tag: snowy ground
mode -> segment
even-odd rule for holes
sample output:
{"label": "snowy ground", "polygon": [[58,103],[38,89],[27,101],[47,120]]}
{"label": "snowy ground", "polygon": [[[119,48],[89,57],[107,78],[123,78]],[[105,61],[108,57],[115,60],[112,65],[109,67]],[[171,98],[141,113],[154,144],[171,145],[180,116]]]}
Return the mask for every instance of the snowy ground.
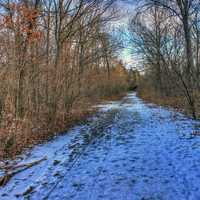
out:
{"label": "snowy ground", "polygon": [[0,200],[28,199],[39,200],[45,199],[58,200],[158,200],[200,200],[200,137],[193,136],[193,132],[199,129],[200,123],[185,117],[181,114],[150,104],[145,104],[134,94],[130,94],[121,101],[109,103],[105,105],[98,106],[100,111],[96,116],[89,120],[87,124],[75,127],[69,131],[66,135],[57,137],[53,141],[40,145],[23,155],[20,160],[15,160],[20,163],[28,163],[42,158],[46,155],[46,160],[12,177],[5,187],[0,188]]}

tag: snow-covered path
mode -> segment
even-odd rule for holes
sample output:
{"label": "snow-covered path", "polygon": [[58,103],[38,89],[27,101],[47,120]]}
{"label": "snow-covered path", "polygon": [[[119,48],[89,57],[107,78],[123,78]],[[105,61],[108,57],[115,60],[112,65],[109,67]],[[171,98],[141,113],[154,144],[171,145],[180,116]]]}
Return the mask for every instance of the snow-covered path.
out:
{"label": "snow-covered path", "polygon": [[22,160],[18,163],[26,163],[47,156],[47,160],[14,176],[5,187],[0,188],[0,200],[29,199],[38,200],[42,199],[63,200],[169,200],[200,200],[200,137],[192,135],[193,132],[200,128],[199,122],[195,122],[179,113],[176,113],[167,109],[142,102],[134,93],[130,94],[121,101],[99,106],[100,110],[98,115],[89,120],[87,124],[77,126],[72,129],[65,135],[57,137],[53,141],[40,145],[23,155]]}

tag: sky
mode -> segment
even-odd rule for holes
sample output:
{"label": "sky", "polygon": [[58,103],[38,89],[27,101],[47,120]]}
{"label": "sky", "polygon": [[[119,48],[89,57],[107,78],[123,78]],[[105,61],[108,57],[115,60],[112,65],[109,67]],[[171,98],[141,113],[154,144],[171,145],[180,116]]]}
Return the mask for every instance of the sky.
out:
{"label": "sky", "polygon": [[133,68],[137,67],[138,62],[137,57],[138,56],[132,55],[131,50],[131,44],[129,40],[128,31],[128,26],[129,20],[133,14],[135,9],[137,5],[137,1],[135,0],[118,0],[117,3],[117,8],[119,9],[120,15],[120,19],[115,22],[113,22],[115,27],[118,27],[124,31],[121,32],[125,32],[124,34],[122,33],[123,40],[125,43],[125,48],[122,49],[119,53],[119,59],[121,59],[128,69],[129,68]]}

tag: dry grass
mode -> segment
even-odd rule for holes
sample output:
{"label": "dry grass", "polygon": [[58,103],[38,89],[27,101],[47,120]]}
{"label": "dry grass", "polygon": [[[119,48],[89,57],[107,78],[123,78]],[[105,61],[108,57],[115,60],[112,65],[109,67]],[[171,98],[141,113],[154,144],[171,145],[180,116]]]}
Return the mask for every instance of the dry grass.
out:
{"label": "dry grass", "polygon": [[15,157],[18,154],[22,152],[25,148],[29,148],[37,144],[50,139],[59,133],[65,131],[75,124],[84,120],[90,115],[94,112],[94,110],[88,109],[83,109],[81,110],[74,110],[63,117],[62,113],[59,117],[57,117],[54,123],[50,124],[46,118],[40,119],[40,123],[38,120],[37,124],[29,123],[31,122],[27,119],[21,120],[16,120],[13,118],[10,123],[10,126],[4,127],[1,128],[0,133],[0,159],[11,158]]}
{"label": "dry grass", "polygon": [[[162,96],[148,89],[148,90],[143,89],[138,92],[138,95],[144,100],[148,102],[154,103],[158,105],[164,106],[168,106],[175,109],[176,110],[180,112],[182,112],[188,115],[190,115],[190,112],[186,101],[184,97],[180,96]],[[198,118],[200,118],[200,95],[195,99],[197,99],[196,103],[196,107],[197,113]]]}
{"label": "dry grass", "polygon": [[76,102],[69,113],[59,113],[53,124],[48,121],[48,116],[44,112],[43,116],[33,122],[33,120],[23,119],[25,120],[17,120],[11,115],[4,119],[6,122],[2,128],[0,128],[0,159],[13,158],[17,155],[23,152],[25,149],[30,148],[39,143],[52,139],[56,135],[64,133],[70,128],[74,125],[80,123],[84,123],[87,118],[95,113],[96,109],[91,106],[103,101],[112,100],[118,100],[122,98],[124,94],[114,95],[110,97],[107,97],[99,99],[93,99],[83,98]]}

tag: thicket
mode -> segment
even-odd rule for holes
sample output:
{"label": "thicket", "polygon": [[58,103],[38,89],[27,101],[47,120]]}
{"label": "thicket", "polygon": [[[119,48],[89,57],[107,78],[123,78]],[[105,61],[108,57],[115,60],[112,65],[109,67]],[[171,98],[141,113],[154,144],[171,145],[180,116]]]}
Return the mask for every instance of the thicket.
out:
{"label": "thicket", "polygon": [[55,131],[60,131],[65,129],[67,122],[71,123],[75,119],[79,118],[83,115],[82,111],[84,107],[89,106],[87,103],[106,96],[117,95],[126,90],[128,86],[127,77],[127,72],[121,63],[115,57],[119,44],[113,40],[105,29],[108,29],[108,23],[116,17],[116,11],[111,0],[92,0],[90,1],[84,0],[2,0],[0,2],[0,157],[14,154],[21,151],[24,147],[47,138]]}

